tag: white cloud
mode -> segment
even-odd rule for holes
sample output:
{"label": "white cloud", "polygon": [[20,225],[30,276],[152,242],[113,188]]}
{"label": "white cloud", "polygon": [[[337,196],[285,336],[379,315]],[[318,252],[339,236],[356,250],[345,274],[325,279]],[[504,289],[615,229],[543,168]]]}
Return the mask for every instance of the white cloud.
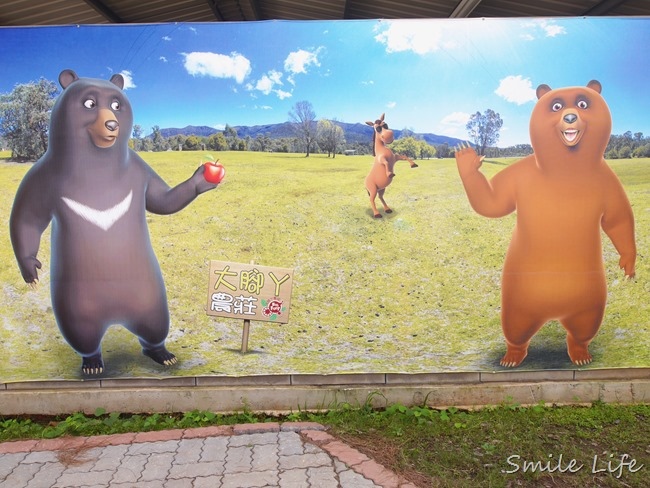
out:
{"label": "white cloud", "polygon": [[250,91],[256,90],[266,95],[273,93],[280,99],[284,99],[292,96],[292,94],[277,87],[283,85],[282,78],[284,74],[276,70],[272,70],[265,74],[255,83],[248,83],[245,88]]}
{"label": "white cloud", "polygon": [[391,101],[386,104],[386,107],[391,109],[397,106],[396,102],[392,101]]}
{"label": "white cloud", "polygon": [[123,89],[125,90],[133,88],[136,88],[136,84],[133,81],[132,73],[130,71],[126,70],[122,70],[120,73],[124,79],[124,85]]}
{"label": "white cloud", "polygon": [[566,34],[566,30],[564,27],[548,21],[541,21],[540,25],[542,29],[545,33],[547,37],[556,37],[557,35]]}
{"label": "white cloud", "polygon": [[170,41],[173,39],[169,36],[164,36],[163,35],[162,40],[166,41]]}
{"label": "white cloud", "polygon": [[533,89],[531,81],[528,77],[524,79],[521,75],[511,76],[501,79],[498,87],[495,91],[495,93],[507,101],[521,105],[528,102],[536,100],[536,91]]}
{"label": "white cloud", "polygon": [[438,51],[441,47],[445,47],[443,34],[441,30],[436,28],[437,25],[428,21],[408,20],[410,21],[387,21],[380,23],[380,27],[386,25],[387,28],[375,36],[375,40],[385,45],[388,53],[408,51],[412,51],[417,54],[422,55]]}
{"label": "white cloud", "polygon": [[268,73],[262,76],[257,82],[254,87],[255,89],[260,91],[266,95],[270,94],[273,90],[275,85],[282,85],[281,76],[282,78],[282,73],[273,70]]}
{"label": "white cloud", "polygon": [[467,137],[466,125],[472,115],[464,112],[453,112],[446,116],[440,121],[438,131],[442,134],[452,137],[463,138]]}
{"label": "white cloud", "polygon": [[243,83],[244,79],[251,73],[251,62],[245,57],[235,52],[227,55],[209,52],[193,52],[191,53],[184,53],[185,60],[184,65],[188,73],[194,76],[208,76],[216,78],[232,78],[238,83]]}
{"label": "white cloud", "polygon": [[276,95],[282,100],[292,97],[292,93],[290,92],[285,91],[281,90],[276,90]]}
{"label": "white cloud", "polygon": [[166,57],[164,56],[160,56],[159,59],[162,62],[167,63],[168,61]]}
{"label": "white cloud", "polygon": [[566,34],[566,28],[550,20],[542,19],[544,20],[526,22],[522,25],[527,31],[519,37],[526,41],[531,41],[537,39],[540,35],[540,29],[542,37],[554,37]]}
{"label": "white cloud", "polygon": [[289,74],[288,81],[293,83],[293,75],[298,74],[306,74],[308,66],[320,66],[318,56],[321,49],[319,47],[318,49],[311,51],[301,49],[290,53],[284,61],[284,68]]}

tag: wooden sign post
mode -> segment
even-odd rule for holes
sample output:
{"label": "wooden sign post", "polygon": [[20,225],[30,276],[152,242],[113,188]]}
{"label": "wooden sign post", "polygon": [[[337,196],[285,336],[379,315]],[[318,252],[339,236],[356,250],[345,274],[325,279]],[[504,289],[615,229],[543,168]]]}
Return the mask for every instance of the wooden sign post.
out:
{"label": "wooden sign post", "polygon": [[251,320],[281,323],[288,323],[293,279],[293,269],[272,267],[220,261],[210,261],[210,268],[208,294],[208,299],[206,311],[208,315],[240,319],[244,320],[242,339],[242,353],[247,353]]}

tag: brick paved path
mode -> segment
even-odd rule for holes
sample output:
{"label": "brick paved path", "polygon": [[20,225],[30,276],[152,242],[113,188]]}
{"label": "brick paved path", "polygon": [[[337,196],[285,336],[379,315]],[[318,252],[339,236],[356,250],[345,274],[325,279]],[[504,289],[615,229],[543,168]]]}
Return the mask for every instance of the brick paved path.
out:
{"label": "brick paved path", "polygon": [[371,459],[328,434],[322,425],[315,423],[287,422],[237,425],[104,436],[63,438],[0,443],[0,488],[201,488],[243,488],[266,487],[293,488],[416,488]]}

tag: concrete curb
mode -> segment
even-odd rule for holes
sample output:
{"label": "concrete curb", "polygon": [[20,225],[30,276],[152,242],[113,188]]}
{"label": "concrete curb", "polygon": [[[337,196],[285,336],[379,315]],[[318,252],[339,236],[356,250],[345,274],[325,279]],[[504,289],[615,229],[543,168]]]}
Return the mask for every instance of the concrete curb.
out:
{"label": "concrete curb", "polygon": [[345,404],[355,406],[370,404],[377,408],[398,403],[406,406],[421,405],[444,408],[450,406],[471,408],[508,403],[527,405],[543,403],[557,405],[592,403],[598,401],[613,403],[644,403],[650,401],[650,368],[630,369],[479,372],[471,373],[380,374],[376,373],[321,375],[275,375],[240,377],[190,377],[157,379],[141,378],[49,381],[0,383],[0,415],[19,415],[28,414],[58,415],[76,412],[94,413],[99,407],[108,412],[153,412],[166,413],[202,410],[223,413],[246,411],[284,413],[301,410],[315,411],[332,409]]}

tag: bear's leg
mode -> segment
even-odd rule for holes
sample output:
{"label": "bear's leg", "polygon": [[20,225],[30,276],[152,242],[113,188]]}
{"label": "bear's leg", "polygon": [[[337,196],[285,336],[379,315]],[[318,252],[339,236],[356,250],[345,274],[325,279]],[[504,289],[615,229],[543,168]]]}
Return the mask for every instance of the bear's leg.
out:
{"label": "bear's leg", "polygon": [[178,361],[175,355],[166,349],[165,342],[169,329],[169,312],[165,301],[160,301],[138,320],[131,323],[127,328],[137,336],[142,347],[142,353],[161,365],[170,366],[176,364]]}
{"label": "bear's leg", "polygon": [[103,373],[104,365],[101,350],[101,342],[106,328],[99,325],[90,326],[88,323],[84,326],[70,327],[66,331],[66,327],[60,327],[64,337],[69,344],[82,358],[81,372],[85,375],[95,375]]}
{"label": "bear's leg", "polygon": [[82,358],[81,370],[83,375],[95,375],[103,373],[104,367],[101,350],[101,342],[108,327],[107,323],[95,307],[97,301],[95,296],[90,292],[90,288],[82,283],[63,281],[51,282],[52,301],[53,311],[60,330],[65,340]]}
{"label": "bear's leg", "polygon": [[592,357],[588,349],[590,343],[597,333],[600,327],[604,313],[604,307],[585,311],[560,320],[567,332],[567,346],[568,354],[572,362],[579,366],[586,365],[592,361]]}
{"label": "bear's leg", "polygon": [[512,368],[520,365],[527,355],[528,347],[531,339],[539,330],[544,324],[544,320],[539,318],[532,317],[521,310],[515,311],[509,311],[509,309],[504,307],[502,317],[502,328],[507,347],[506,353],[500,361],[501,366]]}
{"label": "bear's leg", "polygon": [[142,350],[143,354],[149,357],[159,364],[166,366],[171,366],[177,363],[178,361],[177,357],[172,353],[165,348],[164,341],[162,344],[154,345],[148,343],[140,338],[140,342],[143,348]]}

